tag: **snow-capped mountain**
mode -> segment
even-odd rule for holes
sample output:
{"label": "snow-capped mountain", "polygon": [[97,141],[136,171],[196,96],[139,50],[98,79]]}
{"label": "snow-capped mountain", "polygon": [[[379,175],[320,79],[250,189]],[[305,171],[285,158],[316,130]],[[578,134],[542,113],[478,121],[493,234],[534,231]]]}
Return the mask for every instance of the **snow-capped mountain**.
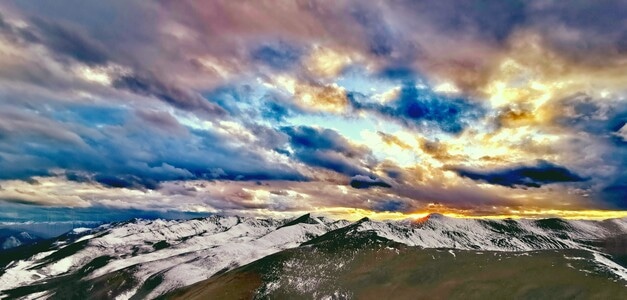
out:
{"label": "snow-capped mountain", "polygon": [[42,239],[38,236],[32,233],[26,231],[14,230],[3,228],[0,231],[0,251],[10,249],[24,245],[31,244]]}
{"label": "snow-capped mountain", "polygon": [[627,218],[601,221],[570,221],[558,219],[530,220],[493,220],[459,219],[433,214],[421,220],[379,221],[364,219],[354,222],[317,217],[308,214],[298,218],[285,220],[245,218],[232,216],[213,216],[201,219],[185,220],[133,220],[128,222],[107,224],[93,229],[76,229],[56,239],[25,248],[20,255],[3,258],[0,262],[0,297],[40,296],[44,298],[57,295],[71,281],[75,282],[71,296],[78,298],[100,292],[107,298],[154,298],[176,289],[193,284],[286,249],[304,247],[321,238],[347,237],[366,234],[416,248],[440,248],[497,251],[526,251],[546,249],[583,249],[597,254],[599,265],[623,278],[627,284],[627,270],[601,253],[595,242],[627,234]]}
{"label": "snow-capped mountain", "polygon": [[515,220],[509,219],[501,220],[463,219],[452,218],[437,214],[432,214],[420,220],[407,220],[396,222],[379,222],[367,220],[363,220],[355,224],[359,231],[372,230],[380,236],[406,245],[427,248],[475,249],[499,251],[526,251],[544,249],[579,249],[587,247],[586,241],[605,238],[627,232],[627,219],[617,219],[602,221],[567,220],[557,219],[525,220]]}

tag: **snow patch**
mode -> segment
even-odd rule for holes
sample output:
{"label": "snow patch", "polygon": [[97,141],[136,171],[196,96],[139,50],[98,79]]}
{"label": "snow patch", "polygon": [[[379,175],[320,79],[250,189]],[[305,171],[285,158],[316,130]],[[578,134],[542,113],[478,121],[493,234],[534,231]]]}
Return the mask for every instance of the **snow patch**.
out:
{"label": "snow patch", "polygon": [[74,234],[79,234],[93,230],[91,228],[81,227],[78,228],[74,228],[71,232]]}
{"label": "snow patch", "polygon": [[605,267],[605,268],[613,273],[623,280],[627,281],[627,269],[607,258],[601,254],[597,252],[593,252],[594,259]]}
{"label": "snow patch", "polygon": [[447,251],[455,258],[456,258],[456,255],[454,251],[452,250]]}

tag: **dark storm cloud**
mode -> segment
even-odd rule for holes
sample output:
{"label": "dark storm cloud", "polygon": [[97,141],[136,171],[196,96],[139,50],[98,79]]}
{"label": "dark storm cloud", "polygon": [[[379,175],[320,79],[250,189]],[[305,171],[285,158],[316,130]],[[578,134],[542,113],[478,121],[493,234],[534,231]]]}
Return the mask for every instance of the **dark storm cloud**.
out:
{"label": "dark storm cloud", "polygon": [[369,174],[369,171],[359,163],[339,153],[330,151],[306,149],[296,150],[295,158],[308,165],[328,169],[344,175],[351,176],[359,174]]}
{"label": "dark storm cloud", "polygon": [[622,0],[602,0],[600,1],[579,1],[572,3],[561,1],[551,1],[544,3],[539,2],[529,6],[529,20],[526,25],[542,32],[551,45],[565,54],[578,59],[583,59],[592,64],[603,64],[609,62],[608,58],[618,54],[625,54],[627,50],[627,23],[624,12],[627,11],[627,2]]}
{"label": "dark storm cloud", "polygon": [[[5,127],[7,136],[0,145],[0,167],[3,171],[0,179],[26,179],[32,176],[50,175],[52,169],[65,170],[67,179],[75,181],[94,181],[112,187],[157,189],[159,182],[171,180],[202,179],[257,180],[305,180],[304,176],[291,167],[281,163],[270,162],[263,154],[265,145],[237,145],[236,138],[211,132],[186,129],[169,115],[158,115],[142,112],[136,115],[125,113],[126,118],[119,119],[116,115],[100,116],[97,122],[91,116],[93,111],[74,106],[60,106],[51,112],[43,109],[37,111],[14,113],[10,123],[11,127]],[[270,136],[258,128],[259,136]],[[0,132],[4,129],[0,120]],[[72,120],[71,124],[60,123]],[[17,129],[22,134],[14,134]],[[108,111],[105,106],[102,111]]]}
{"label": "dark storm cloud", "polygon": [[530,187],[537,188],[547,184],[571,182],[578,182],[587,180],[565,168],[542,160],[540,160],[530,165],[520,165],[507,168],[488,171],[474,170],[466,168],[453,168],[452,170],[458,173],[460,176],[469,178],[473,180],[486,182],[492,184],[500,185],[514,188],[521,187]]}
{"label": "dark storm cloud", "polygon": [[624,182],[627,182],[627,175],[623,174],[617,181],[603,188],[600,193],[602,198],[607,202],[611,204],[615,207],[621,209],[627,209],[627,184]]}
{"label": "dark storm cloud", "polygon": [[329,150],[346,153],[348,157],[363,154],[365,150],[357,148],[351,145],[348,140],[335,131],[330,129],[323,129],[306,126],[297,126],[295,127],[283,127],[282,131],[287,134],[290,138],[291,145],[297,148],[325,150]]}
{"label": "dark storm cloud", "polygon": [[367,50],[379,64],[377,75],[386,79],[399,80],[409,80],[415,77],[418,72],[413,65],[416,60],[424,56],[423,50],[419,41],[407,39],[404,30],[408,28],[396,28],[392,25],[396,20],[387,17],[385,13],[386,9],[385,4],[381,4],[361,5],[357,2],[350,10],[350,15],[362,29]]}
{"label": "dark storm cloud", "polygon": [[13,42],[28,44],[39,44],[49,49],[55,54],[57,59],[65,60],[68,57],[89,65],[99,65],[106,64],[109,60],[109,55],[104,45],[92,38],[83,30],[79,29],[80,27],[70,25],[66,23],[59,23],[36,17],[31,18],[29,27],[24,28],[11,25],[5,21],[1,13],[0,16],[0,31],[9,37]]}
{"label": "dark storm cloud", "polygon": [[76,182],[83,183],[91,182],[92,180],[87,174],[76,172],[75,172],[70,171],[65,174],[67,180],[70,181]]}
{"label": "dark storm cloud", "polygon": [[458,0],[448,1],[429,0],[425,1],[404,1],[401,3],[406,4],[406,9],[418,13],[420,17],[425,18],[445,34],[450,33],[456,34],[460,33],[466,33],[477,34],[487,39],[498,41],[502,41],[507,38],[512,31],[526,21],[527,17],[526,9],[531,1],[510,0],[506,1],[470,1]]}
{"label": "dark storm cloud", "polygon": [[[16,42],[41,45],[48,49],[52,54],[54,58],[66,64],[73,60],[92,66],[106,66],[109,62],[117,63],[121,61],[125,61],[127,57],[114,53],[110,53],[105,46],[81,27],[73,26],[68,23],[54,21],[42,18],[32,17],[28,28],[18,28],[7,23],[0,14],[0,31]],[[197,92],[180,86],[170,81],[161,78],[148,69],[135,64],[134,69],[130,74],[114,75],[112,84],[115,88],[132,92],[144,96],[153,97],[181,109],[218,116],[224,113],[223,109],[210,102]]]}
{"label": "dark storm cloud", "polygon": [[174,85],[163,82],[152,76],[123,75],[113,81],[113,86],[119,89],[124,89],[142,95],[155,97],[163,101],[181,109],[203,112],[213,115],[222,115],[224,111],[210,102],[199,94],[195,92],[182,89]]}
{"label": "dark storm cloud", "polygon": [[360,160],[373,160],[369,149],[362,147],[351,145],[348,140],[335,131],[330,129],[322,129],[305,126],[298,126],[296,127],[283,127],[282,131],[290,137],[290,144],[294,151],[294,157],[302,162],[311,166],[324,168],[349,176],[362,175],[371,173],[368,166],[363,164]]}
{"label": "dark storm cloud", "polygon": [[32,35],[31,41],[35,41],[39,42],[55,52],[71,57],[81,62],[91,65],[99,65],[104,64],[109,60],[106,47],[90,37],[85,33],[77,29],[57,23],[35,18],[31,23],[38,28],[39,32],[38,36]]}
{"label": "dark storm cloud", "polygon": [[377,56],[389,56],[394,49],[395,43],[393,36],[385,22],[387,22],[380,13],[369,7],[355,6],[355,7],[351,14],[358,23],[363,26],[365,32],[369,50],[371,53]]}
{"label": "dark storm cloud", "polygon": [[351,187],[358,189],[366,189],[376,187],[391,188],[391,185],[379,178],[374,178],[374,179],[368,176],[358,175],[351,177],[350,184]]}
{"label": "dark storm cloud", "polygon": [[376,201],[372,208],[374,211],[385,212],[409,212],[411,211],[411,207],[408,203],[398,200],[383,200],[379,201]]}
{"label": "dark storm cloud", "polygon": [[257,47],[251,53],[251,58],[254,60],[277,70],[286,70],[298,63],[301,57],[303,51],[299,47],[283,42],[275,42],[277,43],[268,44]]}
{"label": "dark storm cloud", "polygon": [[461,98],[453,98],[439,95],[428,89],[418,89],[412,81],[404,84],[397,99],[393,101],[383,104],[360,102],[356,94],[348,95],[353,107],[359,110],[364,110],[371,111],[394,120],[399,121],[405,125],[415,128],[421,128],[425,125],[437,128],[447,133],[458,134],[466,128],[469,122],[477,119],[484,114],[483,109],[480,105]]}
{"label": "dark storm cloud", "polygon": [[[146,2],[132,2],[115,0],[104,2],[86,2],[71,0],[62,0],[55,2],[43,2],[26,0],[8,3],[7,15],[13,12],[18,14],[13,14],[29,24],[28,29],[38,34],[50,31],[54,35],[59,30],[71,32],[71,39],[78,39],[78,42],[85,41],[78,50],[78,61],[103,64],[102,54],[106,55],[106,60],[134,67],[147,66],[143,64],[152,57],[148,56],[141,50],[143,47],[164,50],[163,45],[159,46],[155,43],[163,36],[158,33],[160,29],[159,24],[165,20],[158,12],[158,4]],[[49,43],[51,49],[58,49],[58,54],[73,55],[67,50],[75,50],[70,46],[65,44],[64,33],[60,33]],[[88,49],[87,53],[81,50]],[[48,27],[54,28],[49,31]]]}
{"label": "dark storm cloud", "polygon": [[528,1],[516,0],[500,1],[428,0],[426,1],[394,1],[387,6],[396,10],[401,15],[406,14],[409,23],[415,22],[414,26],[423,25],[432,26],[442,35],[474,38],[484,42],[502,44],[517,31],[528,30],[539,32],[550,45],[565,54],[588,60],[593,63],[604,62],[603,55],[613,55],[627,51],[627,23],[623,12],[627,10],[627,2],[619,0],[583,1],[570,2],[566,1],[546,1],[542,0]]}
{"label": "dark storm cloud", "polygon": [[405,173],[404,175],[405,170],[394,163],[387,161],[385,161],[379,166],[385,174],[387,176],[395,181],[399,183],[403,183],[405,178]]}
{"label": "dark storm cloud", "polygon": [[142,189],[143,188],[150,189],[154,189],[158,188],[158,182],[151,178],[141,178],[137,176],[129,175],[113,175],[99,174],[94,176],[94,180],[106,186],[116,188]]}

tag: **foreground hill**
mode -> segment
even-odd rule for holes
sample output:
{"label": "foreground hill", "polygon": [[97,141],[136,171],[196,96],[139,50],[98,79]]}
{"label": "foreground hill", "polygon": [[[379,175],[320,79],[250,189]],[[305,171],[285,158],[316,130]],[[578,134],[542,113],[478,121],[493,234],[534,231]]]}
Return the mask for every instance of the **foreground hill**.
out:
{"label": "foreground hill", "polygon": [[[390,264],[408,265],[406,276],[424,276],[439,274],[436,280],[463,282],[453,267],[475,272],[472,266],[479,266],[507,282],[522,282],[524,266],[530,267],[528,276],[538,278],[533,271],[557,270],[554,276],[584,280],[592,287],[605,287],[602,283],[612,283],[607,292],[622,290],[627,282],[627,271],[623,265],[627,250],[621,246],[627,233],[627,219],[599,221],[570,221],[558,219],[530,220],[490,220],[456,219],[435,214],[418,221],[412,220],[379,222],[365,219],[355,222],[337,221],[308,214],[294,219],[282,220],[213,216],[207,218],[181,221],[139,220],[104,225],[94,229],[71,232],[56,239],[21,248],[12,255],[0,257],[0,297],[20,298],[25,296],[64,299],[109,298],[128,299],[152,299],[172,292],[181,293],[180,289],[197,283],[220,286],[261,296],[270,290],[285,296],[293,290],[286,287],[297,281],[273,283],[269,278],[273,273],[257,265],[283,266],[282,255],[310,258],[320,249],[326,249],[322,258],[298,261],[314,282],[319,274],[317,261],[350,267],[343,271],[339,270],[329,279],[346,288],[347,295],[358,295],[359,288],[351,289],[350,278],[356,278],[353,271],[377,275],[373,270],[387,270],[374,262],[381,253],[399,253],[394,256],[384,255]],[[254,274],[253,285],[242,287],[228,285],[215,280],[239,274]],[[393,269],[387,269],[390,284],[382,290],[395,288],[405,275],[396,276]],[[348,254],[373,263],[350,265],[354,258]],[[281,268],[276,275],[280,278],[292,278]],[[441,264],[442,271],[422,273]],[[362,283],[377,281],[379,277],[365,278]],[[328,286],[329,291],[339,291],[337,286]],[[594,295],[605,296],[595,290],[588,291]],[[506,261],[514,262],[508,272]],[[252,271],[242,273],[242,265]],[[535,259],[530,265],[527,254]],[[213,283],[198,283],[208,279]],[[320,268],[328,268],[321,262]]]}
{"label": "foreground hill", "polygon": [[250,264],[165,295],[165,299],[392,299],[623,299],[627,291],[625,284],[597,265],[592,253],[580,250],[542,250],[526,252],[506,252],[418,248],[370,237],[361,237],[359,242],[347,247],[338,247],[328,240],[314,243],[309,246],[286,250],[261,259]]}

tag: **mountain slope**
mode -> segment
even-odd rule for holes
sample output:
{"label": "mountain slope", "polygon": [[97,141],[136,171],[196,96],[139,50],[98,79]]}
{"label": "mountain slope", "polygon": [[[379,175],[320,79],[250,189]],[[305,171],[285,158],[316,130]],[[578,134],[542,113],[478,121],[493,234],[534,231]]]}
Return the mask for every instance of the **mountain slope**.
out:
{"label": "mountain slope", "polygon": [[336,248],[323,244],[332,242],[328,240],[319,244],[291,249],[266,257],[248,265],[166,295],[166,299],[390,299],[599,299],[621,299],[627,291],[623,283],[605,271],[597,268],[591,253],[580,250],[544,250],[520,253],[467,250],[424,249],[383,241],[373,242],[358,247]]}
{"label": "mountain slope", "polygon": [[[346,248],[391,243],[416,250],[423,248],[440,248],[470,250],[515,252],[548,249],[585,249],[597,268],[613,273],[612,277],[627,282],[627,270],[618,263],[624,263],[621,257],[625,255],[616,239],[627,233],[627,219],[600,221],[569,221],[557,219],[533,220],[490,220],[456,219],[434,214],[420,220],[387,221],[381,222],[364,219],[354,222],[332,220],[308,214],[294,219],[282,220],[213,216],[207,218],[181,221],[171,220],[137,220],[103,225],[95,229],[69,233],[55,240],[43,243],[20,255],[7,257],[0,272],[0,296],[20,297],[37,293],[61,299],[83,299],[101,293],[110,298],[130,299],[154,298],[180,288],[223,274],[257,260],[285,250],[313,247],[334,247],[340,253]],[[602,253],[604,248],[617,259]]]}
{"label": "mountain slope", "polygon": [[[37,286],[39,282],[48,281],[52,278],[81,272],[88,265],[98,261],[97,265],[81,273],[83,280],[96,280],[116,272],[132,274],[134,285],[123,291],[130,296],[150,279],[159,282],[147,296],[152,297],[175,288],[187,285],[208,278],[218,272],[236,267],[281,250],[297,246],[301,243],[335,228],[341,224],[322,219],[316,224],[300,223],[284,227],[285,220],[263,220],[247,218],[213,216],[205,219],[182,221],[171,221],[157,220],[153,221],[137,220],[130,222],[102,226],[70,243],[55,243],[51,247],[28,258],[17,259],[5,268],[5,272],[0,278],[0,290],[11,290],[26,285]],[[40,285],[32,291],[42,291],[56,286]]]}

